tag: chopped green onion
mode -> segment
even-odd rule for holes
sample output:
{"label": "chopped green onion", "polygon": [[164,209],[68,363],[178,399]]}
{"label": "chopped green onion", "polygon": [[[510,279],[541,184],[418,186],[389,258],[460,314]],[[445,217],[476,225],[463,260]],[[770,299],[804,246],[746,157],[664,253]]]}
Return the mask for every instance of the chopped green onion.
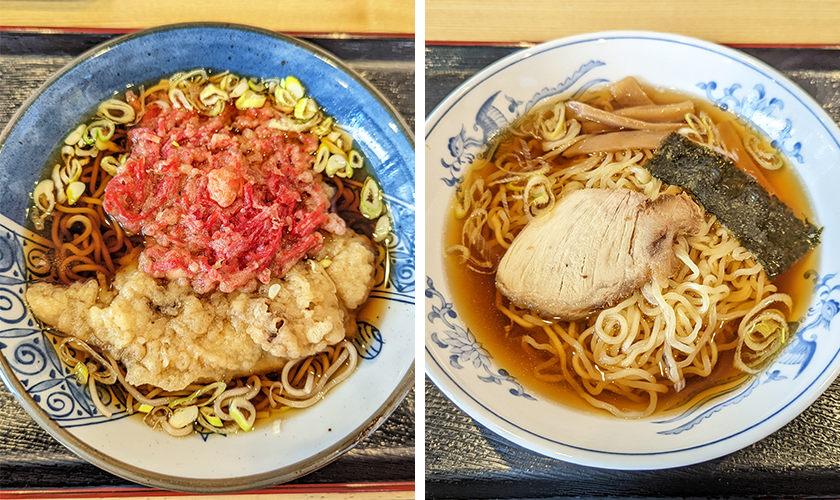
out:
{"label": "chopped green onion", "polygon": [[274,93],[276,89],[281,87],[281,80],[278,78],[271,78],[263,80],[263,84],[265,85],[265,90],[270,94]]}
{"label": "chopped green onion", "polygon": [[289,91],[293,97],[297,100],[299,100],[305,95],[305,91],[302,84],[295,76],[289,76],[284,78],[282,82],[285,89]]}
{"label": "chopped green onion", "polygon": [[84,124],[80,124],[74,131],[69,134],[65,140],[65,145],[71,146],[76,144],[82,139],[84,132],[85,134],[86,127]]}
{"label": "chopped green onion", "polygon": [[69,145],[65,145],[67,146],[62,147],[61,152],[63,162],[66,164],[73,158],[75,157],[75,148]]}
{"label": "chopped green onion", "polygon": [[83,182],[76,181],[69,184],[66,191],[68,203],[73,206],[77,200],[84,194],[86,185]]}
{"label": "chopped green onion", "polygon": [[59,203],[64,203],[66,200],[65,185],[61,178],[61,165],[56,164],[53,169],[51,177],[55,185],[56,198]]}
{"label": "chopped green onion", "polygon": [[223,421],[217,416],[212,408],[208,407],[201,407],[200,412],[208,423],[215,427],[223,427],[224,425]]}
{"label": "chopped green onion", "polygon": [[[74,158],[62,168],[59,169],[59,175],[63,184],[69,184],[76,181],[80,178],[82,171],[82,162],[78,159]],[[85,158],[85,164],[89,161]]]}
{"label": "chopped green onion", "polygon": [[355,150],[351,150],[348,156],[348,162],[353,169],[358,169],[362,168],[363,164],[363,158],[359,152]]}
{"label": "chopped green onion", "polygon": [[273,300],[278,294],[281,288],[281,286],[277,283],[275,283],[270,286],[268,290],[268,295],[269,299]]}
{"label": "chopped green onion", "polygon": [[226,105],[226,101],[219,100],[215,104],[213,108],[208,112],[204,112],[208,116],[219,116],[224,109]]}
{"label": "chopped green onion", "polygon": [[380,216],[384,209],[384,204],[382,198],[382,194],[377,182],[371,177],[367,177],[363,186],[360,197],[360,211],[363,216],[368,219],[373,219]]}
{"label": "chopped green onion", "polygon": [[328,258],[324,258],[324,259],[319,262],[319,263],[322,267],[326,269],[327,268],[332,264],[332,260]]}
{"label": "chopped green onion", "polygon": [[169,407],[173,408],[180,405],[191,404],[195,399],[211,390],[211,389],[215,391],[212,397],[200,406],[203,406],[216,399],[226,388],[226,384],[223,382],[215,382],[195,391],[189,396],[175,400],[169,403]]}
{"label": "chopped green onion", "polygon": [[89,148],[91,149],[86,149],[82,148],[77,145],[75,148],[75,156],[95,157],[99,154],[99,150],[95,147]]}
{"label": "chopped green onion", "polygon": [[200,85],[208,80],[207,72],[203,69],[197,69],[184,73],[177,73],[170,78],[170,87],[174,87],[181,86],[185,87],[189,84]]}
{"label": "chopped green onion", "polygon": [[82,385],[87,384],[89,375],[89,371],[86,365],[82,362],[77,362],[74,368],[74,375],[77,382]]}
{"label": "chopped green onion", "polygon": [[110,141],[101,141],[97,140],[94,144],[96,150],[102,151],[106,151],[119,152],[121,149],[114,142]]}
{"label": "chopped green onion", "polygon": [[177,141],[173,141],[172,144],[175,148],[180,147],[180,145]]}
{"label": "chopped green onion", "polygon": [[323,172],[331,156],[330,151],[328,146],[322,143],[320,146],[316,155],[315,163],[313,168],[314,172],[319,173]]}
{"label": "chopped green onion", "polygon": [[194,109],[194,106],[186,96],[182,90],[175,88],[171,88],[168,94],[169,98],[172,103],[173,107],[178,108],[184,108],[191,111]]}
{"label": "chopped green onion", "polygon": [[238,83],[229,93],[230,98],[236,98],[242,95],[249,89],[248,80],[244,79],[240,79]]}
{"label": "chopped green onion", "polygon": [[224,101],[228,100],[228,93],[211,83],[205,86],[201,91],[199,95],[200,102],[206,106],[211,106],[220,101]]}
{"label": "chopped green onion", "polygon": [[55,194],[55,183],[51,180],[47,179],[40,182],[33,191],[33,200],[37,208],[42,212],[46,214],[51,213],[55,206],[56,201]]}
{"label": "chopped green onion", "polygon": [[[242,397],[236,397],[231,402],[229,406],[229,413],[231,417],[243,430],[247,432],[251,430],[256,416],[256,412],[253,406],[249,401]],[[249,412],[249,416],[247,418],[242,412],[242,408],[244,408]]]}
{"label": "chopped green onion", "polygon": [[318,110],[317,104],[314,99],[304,97],[298,100],[294,109],[294,117],[303,120],[308,120],[314,117]]}
{"label": "chopped green onion", "polygon": [[342,129],[336,128],[327,136],[328,140],[333,143],[343,151],[348,152],[352,149],[353,142],[353,138],[349,133]]}
{"label": "chopped green onion", "polygon": [[224,91],[229,92],[236,88],[240,80],[238,76],[234,74],[228,73],[222,79],[219,83],[219,87]]}
{"label": "chopped green onion", "polygon": [[255,92],[261,92],[265,90],[265,85],[259,82],[255,79],[249,79],[248,81],[248,85],[251,90]]}
{"label": "chopped green onion", "polygon": [[293,111],[298,101],[288,90],[280,87],[278,87],[274,93],[274,98],[275,104],[278,108],[287,113]]}
{"label": "chopped green onion", "polygon": [[333,177],[338,171],[344,172],[348,166],[347,159],[343,156],[337,154],[333,154],[328,158],[327,164],[325,168],[325,172],[329,177]]}
{"label": "chopped green onion", "polygon": [[181,429],[193,423],[198,418],[199,410],[197,406],[191,406],[176,410],[169,419],[169,424],[176,429]]}
{"label": "chopped green onion", "polygon": [[112,177],[117,175],[117,169],[119,165],[118,161],[112,156],[106,156],[101,160],[100,164],[101,168],[107,172]]}
{"label": "chopped green onion", "polygon": [[251,90],[246,90],[235,102],[237,109],[242,110],[254,108],[261,108],[264,104],[266,100],[266,96],[263,94],[259,94]]}
{"label": "chopped green onion", "polygon": [[137,411],[143,413],[150,413],[154,408],[154,407],[148,404],[142,404],[138,407]]}
{"label": "chopped green onion", "polygon": [[383,215],[378,219],[374,230],[373,237],[374,241],[381,242],[385,240],[390,233],[391,227],[390,221],[387,215]]}
{"label": "chopped green onion", "polygon": [[132,122],[135,118],[135,112],[133,107],[125,102],[114,99],[110,99],[99,105],[98,114],[101,116],[119,124],[124,124]]}
{"label": "chopped green onion", "polygon": [[316,134],[316,135],[320,137],[324,136],[328,134],[332,128],[334,121],[332,117],[329,117],[324,120],[319,123],[319,124],[312,128],[312,132]]}
{"label": "chopped green onion", "polygon": [[87,127],[82,137],[82,141],[86,144],[90,145],[98,141],[108,141],[113,137],[115,130],[115,125],[113,121],[106,119],[91,122]]}

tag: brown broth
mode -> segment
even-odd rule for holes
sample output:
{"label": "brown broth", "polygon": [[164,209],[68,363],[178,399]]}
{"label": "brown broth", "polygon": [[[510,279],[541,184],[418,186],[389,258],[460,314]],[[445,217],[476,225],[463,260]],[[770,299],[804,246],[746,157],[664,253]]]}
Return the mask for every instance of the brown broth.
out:
{"label": "brown broth", "polygon": [[[596,409],[579,396],[569,384],[546,382],[535,378],[533,367],[549,359],[549,355],[532,348],[522,348],[521,337],[527,330],[517,325],[511,326],[511,322],[496,306],[495,272],[488,274],[480,274],[459,263],[455,255],[444,255],[445,273],[455,307],[463,321],[481,344],[491,355],[498,367],[507,371],[529,390],[555,402],[581,410],[606,414],[606,411]],[[656,411],[657,414],[683,406],[712,394],[730,389],[751,378],[733,367],[733,349],[721,353],[717,364],[708,377],[688,377],[686,388],[677,394],[672,391],[660,396]],[[789,294],[793,301],[793,310],[788,318],[792,321],[800,320],[806,313],[813,290],[813,283],[804,277],[807,271],[816,267],[818,255],[818,249],[810,252],[787,271],[773,281],[781,292]],[[811,208],[803,184],[787,164],[779,170],[764,172],[776,195],[800,216],[813,220]],[[453,199],[450,203],[444,234],[444,248],[460,244],[462,221],[455,217],[452,208]],[[701,109],[709,114],[716,122],[733,119],[732,115],[707,102],[691,99]],[[656,103],[683,102],[687,97],[674,93],[656,91],[646,88]],[[640,410],[648,403],[635,404],[623,398],[598,396],[602,400],[625,410]],[[715,334],[734,338],[734,332],[719,331]],[[744,126],[738,125],[740,134],[744,134]]]}

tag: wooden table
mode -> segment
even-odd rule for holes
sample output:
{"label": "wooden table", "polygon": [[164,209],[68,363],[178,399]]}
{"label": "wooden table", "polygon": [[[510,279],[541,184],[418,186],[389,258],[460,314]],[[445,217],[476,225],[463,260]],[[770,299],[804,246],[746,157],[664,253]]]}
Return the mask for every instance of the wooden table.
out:
{"label": "wooden table", "polygon": [[[125,490],[131,483],[101,470],[73,454],[50,436],[30,418],[6,387],[0,383],[0,488],[28,490],[28,494],[48,488],[60,488],[58,495],[69,492],[66,488],[93,487],[120,487],[118,490],[95,490],[89,494],[119,493],[149,495],[148,489]],[[402,498],[413,496],[413,483],[415,475],[415,428],[414,395],[413,390],[395,412],[381,427],[358,446],[331,464],[284,487],[269,490],[271,494],[300,493],[303,485],[316,486],[305,491],[310,494],[324,494],[326,486],[339,485],[339,491],[365,492],[358,484],[376,483],[370,491],[399,487],[386,495]],[[25,33],[0,31],[0,127],[4,127],[22,102],[51,75],[78,55],[116,36],[111,34]],[[410,38],[353,38],[339,39],[309,38],[311,42],[324,48],[343,60],[381,91],[405,118],[411,128],[414,124],[414,41]]]}
{"label": "wooden table", "polygon": [[671,0],[624,0],[568,1],[554,2],[538,0],[482,0],[425,0],[425,39],[430,42],[499,43],[540,42],[577,34],[611,30],[642,30],[666,32],[690,36],[718,43],[745,45],[840,45],[840,3],[836,0],[738,0],[675,1]]}
{"label": "wooden table", "polygon": [[[425,386],[425,490],[427,498],[524,498],[569,497],[601,498],[678,497],[712,498],[717,497],[762,498],[840,497],[840,381],[836,381],[810,408],[774,434],[738,452],[700,464],[661,471],[613,471],[573,465],[532,453],[494,434],[461,411],[427,379]],[[796,82],[816,99],[836,122],[840,123],[840,50],[821,48],[772,48],[741,49],[773,66]],[[434,45],[426,48],[425,73],[425,111],[428,116],[437,104],[465,80],[494,61],[519,49],[515,47],[491,45]]]}

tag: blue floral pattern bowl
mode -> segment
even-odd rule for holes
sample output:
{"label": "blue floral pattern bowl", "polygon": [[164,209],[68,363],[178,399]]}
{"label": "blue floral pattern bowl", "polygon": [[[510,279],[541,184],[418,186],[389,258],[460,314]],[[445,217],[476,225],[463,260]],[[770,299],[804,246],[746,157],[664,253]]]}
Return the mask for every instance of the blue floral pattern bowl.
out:
{"label": "blue floral pattern bowl", "polygon": [[[5,187],[0,210],[0,376],[28,412],[59,441],[84,458],[110,472],[137,482],[169,489],[214,492],[249,489],[291,480],[329,463],[375,430],[402,400],[413,385],[414,357],[414,274],[415,254],[414,147],[412,134],[398,114],[373,87],[335,57],[307,43],[264,30],[224,24],[188,24],[157,28],[121,37],[88,52],[57,73],[22,106],[0,137],[0,175]],[[177,440],[147,428],[138,417],[128,417],[119,396],[106,391],[98,395],[115,413],[110,420],[97,414],[86,388],[77,385],[70,370],[58,360],[54,337],[43,332],[22,299],[28,275],[26,259],[45,251],[41,239],[22,228],[30,193],[52,153],[67,134],[102,101],[129,85],[147,82],[199,67],[257,77],[297,76],[320,105],[352,135],[381,182],[395,230],[388,246],[391,273],[376,285],[370,299],[383,305],[359,317],[366,346],[365,357],[356,373],[316,406],[231,437],[196,435]]]}
{"label": "blue floral pattern bowl", "polygon": [[[836,318],[840,302],[840,228],[836,225],[840,212],[834,191],[840,183],[840,132],[833,121],[810,96],[772,68],[740,52],[688,37],[648,32],[605,32],[566,38],[524,50],[499,61],[468,80],[439,105],[426,121],[426,197],[425,358],[426,373],[451,400],[476,420],[511,441],[538,453],[579,464],[620,469],[657,469],[697,463],[733,452],[774,432],[809,406],[840,373],[840,318]],[[494,355],[476,339],[455,308],[443,270],[443,224],[454,189],[465,169],[492,135],[528,111],[537,102],[552,96],[575,97],[592,86],[618,80],[631,75],[652,85],[707,99],[752,123],[770,137],[776,147],[785,152],[808,192],[817,222],[824,227],[815,266],[806,276],[815,284],[812,301],[791,342],[777,360],[749,382],[669,416],[630,421],[564,407],[528,390],[494,361]]]}

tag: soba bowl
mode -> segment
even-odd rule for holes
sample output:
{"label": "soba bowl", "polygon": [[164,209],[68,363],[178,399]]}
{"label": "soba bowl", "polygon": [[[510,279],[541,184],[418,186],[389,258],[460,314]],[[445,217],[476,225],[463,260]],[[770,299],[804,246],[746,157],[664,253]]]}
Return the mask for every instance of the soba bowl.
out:
{"label": "soba bowl", "polygon": [[[55,438],[78,455],[109,472],[139,483],[174,490],[217,492],[255,488],[295,479],[331,462],[372,433],[389,416],[412,387],[414,364],[414,167],[413,137],[402,119],[377,90],[334,56],[303,41],[254,28],[221,24],[186,24],[147,30],[113,40],[82,55],[51,78],[20,108],[0,138],[0,176],[5,186],[0,203],[0,353],[0,375],[28,413]],[[29,195],[56,146],[99,104],[130,84],[146,83],[199,67],[257,77],[296,76],[328,114],[349,131],[381,183],[394,225],[393,240],[387,243],[392,273],[375,285],[370,300],[382,305],[361,324],[371,344],[355,373],[313,407],[258,426],[250,432],[228,436],[196,434],[178,440],[147,427],[138,416],[128,416],[119,401],[105,397],[115,415],[111,419],[101,416],[92,405],[89,393],[75,382],[71,371],[58,359],[54,338],[43,333],[22,299],[27,277],[25,254],[40,242],[23,229]]]}
{"label": "soba bowl", "polygon": [[[648,32],[607,32],[570,37],[522,50],[491,65],[460,86],[433,111],[426,121],[426,196],[425,359],[426,373],[448,398],[477,421],[509,441],[546,456],[582,465],[619,469],[657,469],[692,464],[725,455],[760,440],[797,416],[829,386],[840,370],[840,276],[840,228],[836,225],[840,211],[835,192],[840,179],[840,133],[835,123],[810,96],[772,68],[740,52],[688,37]],[[818,224],[824,227],[821,245],[807,276],[813,283],[813,294],[793,338],[775,361],[745,383],[663,416],[655,414],[644,419],[622,419],[605,412],[585,411],[551,401],[533,391],[497,363],[500,355],[475,337],[470,324],[465,324],[444,271],[444,225],[454,192],[470,161],[481,151],[488,138],[545,98],[575,96],[595,85],[617,81],[630,75],[656,88],[694,96],[719,105],[763,131],[788,158],[803,184]]]}

